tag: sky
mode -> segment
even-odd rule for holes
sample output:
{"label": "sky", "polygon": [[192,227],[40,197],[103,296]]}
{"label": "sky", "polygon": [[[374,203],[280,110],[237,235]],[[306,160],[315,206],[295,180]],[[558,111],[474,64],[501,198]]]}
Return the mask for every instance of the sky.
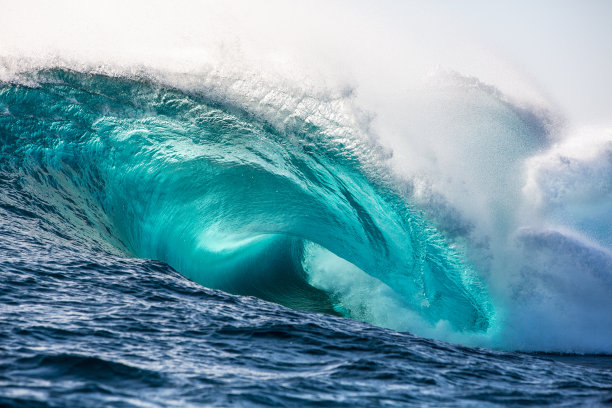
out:
{"label": "sky", "polygon": [[449,13],[455,16],[489,47],[533,79],[535,83],[578,122],[605,122],[612,121],[612,1],[600,0],[573,1],[569,0],[496,1],[473,0],[469,1],[442,1]]}
{"label": "sky", "polygon": [[412,86],[410,78],[421,78],[436,67],[479,78],[510,94],[524,95],[531,92],[556,107],[575,125],[593,124],[610,126],[612,116],[612,0],[467,1],[438,0],[434,2],[416,1],[318,1],[303,3],[273,0],[262,2],[240,1],[126,1],[85,2],[62,0],[51,2],[31,0],[14,1],[0,0],[0,55],[59,56],[79,59],[86,58],[106,61],[129,60],[159,66],[180,59],[185,70],[205,60],[202,55],[215,59],[219,49],[234,49],[234,53],[268,55],[266,65],[288,65],[288,72],[302,66],[310,74],[317,72],[322,77],[339,77],[357,84],[364,94],[408,89]]}

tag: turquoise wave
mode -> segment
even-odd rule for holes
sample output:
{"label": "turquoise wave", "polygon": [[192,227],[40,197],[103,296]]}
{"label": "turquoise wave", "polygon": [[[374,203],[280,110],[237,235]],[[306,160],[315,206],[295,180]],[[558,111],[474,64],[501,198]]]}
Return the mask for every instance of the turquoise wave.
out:
{"label": "turquoise wave", "polygon": [[[164,261],[185,276],[205,286],[243,295],[252,295],[298,309],[332,313],[382,324],[361,308],[388,300],[370,289],[377,285],[392,293],[398,306],[432,325],[445,320],[457,331],[485,332],[494,322],[493,304],[476,272],[423,214],[384,182],[384,168],[376,169],[363,157],[376,154],[375,147],[336,136],[300,117],[293,118],[292,126],[281,129],[265,119],[205,93],[189,93],[145,79],[129,79],[58,70],[36,72],[36,85],[3,84],[0,88],[0,175],[12,187],[0,193],[5,204],[13,202],[35,214],[55,245],[70,245]],[[341,295],[346,285],[353,285],[352,296],[360,296],[359,302],[350,302]]]}

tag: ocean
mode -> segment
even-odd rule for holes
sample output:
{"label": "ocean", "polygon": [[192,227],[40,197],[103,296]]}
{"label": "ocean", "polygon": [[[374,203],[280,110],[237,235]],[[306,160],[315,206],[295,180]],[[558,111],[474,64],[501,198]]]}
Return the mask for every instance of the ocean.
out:
{"label": "ocean", "polygon": [[[421,97],[429,106],[444,107],[448,119],[433,121],[415,106],[415,126],[439,126],[436,134],[444,134],[444,120],[461,120],[452,137],[413,145],[419,155],[424,147],[436,149],[438,165],[447,173],[421,171],[413,178],[399,176],[393,160],[407,158],[383,147],[379,139],[369,137],[350,107],[350,95],[297,97],[286,90],[255,87],[255,94],[245,94],[243,82],[210,74],[199,87],[185,86],[203,79],[197,76],[179,84],[149,72],[126,75],[58,67],[29,69],[0,84],[0,405],[9,407],[384,406],[612,405],[612,374],[610,306],[612,256],[606,246],[605,210],[611,201],[595,204],[603,217],[568,217],[566,229],[538,226],[518,227],[519,190],[550,201],[549,219],[560,219],[590,208],[553,205],[560,200],[573,201],[567,187],[581,174],[583,191],[595,179],[600,187],[609,175],[610,158],[562,156],[551,142],[548,117],[511,103],[494,90],[470,79],[452,77],[443,94],[437,88]],[[422,175],[441,179],[423,188]],[[591,242],[571,231],[591,230]],[[457,179],[476,181],[454,191]],[[527,188],[515,180],[528,174]],[[470,207],[481,221],[471,221]],[[492,125],[500,137],[490,138]],[[516,171],[527,163],[531,171]]]}

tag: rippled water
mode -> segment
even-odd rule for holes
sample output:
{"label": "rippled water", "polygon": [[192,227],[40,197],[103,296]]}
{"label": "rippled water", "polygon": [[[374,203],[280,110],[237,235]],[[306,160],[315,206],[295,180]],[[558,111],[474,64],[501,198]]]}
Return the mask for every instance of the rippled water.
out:
{"label": "rippled water", "polygon": [[0,293],[1,322],[0,405],[17,407],[172,406],[230,405],[241,406],[401,406],[405,405],[436,406],[515,404],[574,406],[612,403],[612,373],[610,356],[564,362],[518,353],[499,352],[448,344],[328,315],[296,311],[251,297],[241,297],[207,289],[187,280],[160,262],[120,258],[99,253],[71,252],[58,245],[37,241],[6,224],[15,214],[3,209],[0,242],[2,279]]}

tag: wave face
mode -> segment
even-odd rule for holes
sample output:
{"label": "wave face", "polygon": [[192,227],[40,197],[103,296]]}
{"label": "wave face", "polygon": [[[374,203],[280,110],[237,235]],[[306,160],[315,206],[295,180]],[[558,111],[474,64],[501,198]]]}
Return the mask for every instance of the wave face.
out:
{"label": "wave face", "polygon": [[350,138],[350,134],[334,134],[297,116],[283,130],[233,105],[196,93],[187,93],[146,80],[135,80],[49,69],[35,74],[37,86],[7,85],[0,92],[0,122],[3,146],[2,173],[11,175],[11,187],[1,194],[6,206],[26,202],[25,208],[43,220],[46,228],[58,236],[78,239],[81,245],[166,262],[187,277],[203,285],[236,294],[251,295],[294,308],[338,314],[381,324],[368,309],[389,301],[386,295],[372,295],[372,284],[395,296],[396,308],[434,326],[443,320],[461,332],[484,332],[491,327],[495,315],[488,294],[474,271],[446,241],[433,225],[369,168],[364,155],[377,156],[376,147]]}

